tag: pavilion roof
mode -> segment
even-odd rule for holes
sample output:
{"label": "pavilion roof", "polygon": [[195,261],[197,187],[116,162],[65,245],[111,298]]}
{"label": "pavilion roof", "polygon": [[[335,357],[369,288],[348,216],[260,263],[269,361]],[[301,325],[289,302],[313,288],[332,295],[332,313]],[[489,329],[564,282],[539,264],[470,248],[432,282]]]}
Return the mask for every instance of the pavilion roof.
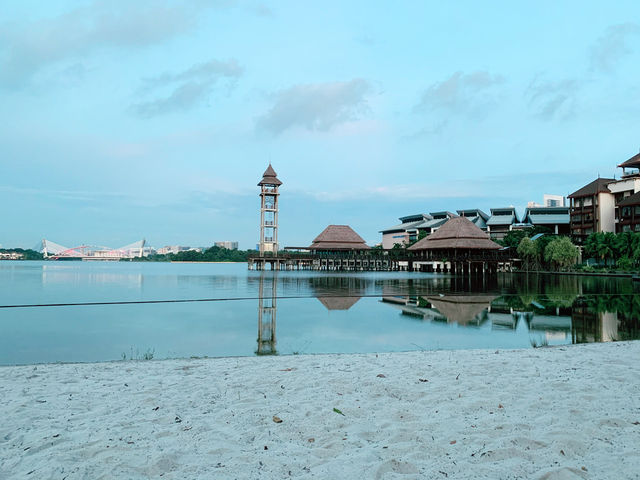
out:
{"label": "pavilion roof", "polygon": [[365,250],[370,248],[360,236],[348,225],[329,225],[314,239],[312,244],[308,249],[315,250]]}
{"label": "pavilion roof", "polygon": [[640,168],[640,153],[638,153],[626,161],[618,165],[618,167],[623,168]]}
{"label": "pavilion roof", "polygon": [[279,186],[283,183],[278,179],[275,171],[270,163],[263,175],[262,180],[258,184],[258,186],[267,185],[272,185]]}
{"label": "pavilion roof", "polygon": [[615,181],[615,179],[602,178],[598,178],[576,191],[569,195],[568,198],[572,198],[588,196],[595,195],[599,193],[604,192],[611,193],[607,185],[610,183]]}
{"label": "pavilion roof", "polygon": [[456,217],[450,219],[435,232],[408,248],[410,250],[414,251],[438,249],[463,249],[486,250],[497,250],[503,248],[491,240],[487,234],[465,217]]}

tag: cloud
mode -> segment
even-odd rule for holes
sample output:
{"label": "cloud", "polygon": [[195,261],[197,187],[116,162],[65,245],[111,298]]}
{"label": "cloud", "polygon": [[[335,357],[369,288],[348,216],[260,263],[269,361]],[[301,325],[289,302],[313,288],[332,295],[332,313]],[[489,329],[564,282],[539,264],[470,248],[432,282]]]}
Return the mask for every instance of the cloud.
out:
{"label": "cloud", "polygon": [[431,112],[437,110],[443,110],[453,113],[466,113],[475,116],[483,116],[497,100],[498,94],[496,87],[504,83],[504,78],[499,75],[493,75],[485,71],[478,71],[467,74],[458,71],[442,82],[437,82],[429,86],[422,95],[419,102],[414,108],[415,113]]}
{"label": "cloud", "polygon": [[529,98],[529,104],[534,109],[537,116],[544,120],[550,120],[556,118],[567,118],[573,115],[577,103],[576,96],[581,86],[577,80],[573,79],[568,79],[556,81],[542,81],[538,75],[527,88],[526,94]]}
{"label": "cloud", "polygon": [[243,69],[234,58],[225,62],[213,59],[208,62],[195,65],[180,73],[165,73],[156,77],[145,79],[141,93],[146,94],[166,87],[170,88],[170,93],[162,97],[147,101],[140,102],[132,106],[132,111],[143,118],[147,118],[177,111],[185,111],[201,103],[213,90],[220,81],[226,79],[230,89],[243,74]]}
{"label": "cloud", "polygon": [[275,103],[267,113],[258,119],[257,123],[258,127],[274,134],[279,134],[290,128],[301,127],[311,131],[327,131],[336,125],[357,119],[370,110],[365,97],[372,91],[369,83],[363,79],[355,79],[348,81],[297,85],[281,91],[275,95]]}
{"label": "cloud", "polygon": [[612,72],[619,61],[626,55],[633,51],[628,44],[631,37],[640,35],[640,25],[633,23],[625,23],[608,27],[604,33],[591,48],[590,62],[592,70],[604,72]]}
{"label": "cloud", "polygon": [[5,57],[0,66],[0,85],[9,88],[20,88],[30,81],[42,68],[50,64],[83,56],[98,48],[138,48],[161,43],[190,29],[196,24],[198,11],[212,4],[190,2],[174,5],[166,1],[113,2],[104,0],[98,0],[86,6],[79,7],[54,18],[49,18],[26,24],[6,27],[0,34],[0,45],[4,45],[4,49],[0,48],[0,58]]}

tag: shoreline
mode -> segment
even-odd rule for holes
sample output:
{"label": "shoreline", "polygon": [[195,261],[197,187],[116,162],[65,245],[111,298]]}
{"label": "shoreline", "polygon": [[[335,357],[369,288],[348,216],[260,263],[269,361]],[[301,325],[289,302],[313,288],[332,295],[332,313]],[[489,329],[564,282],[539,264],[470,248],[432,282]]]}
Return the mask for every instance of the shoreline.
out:
{"label": "shoreline", "polygon": [[75,364],[48,364],[0,367],[0,479],[21,476],[83,478],[214,478],[487,478],[632,478],[640,469],[640,453],[636,447],[640,433],[640,364],[640,341],[514,350],[471,350],[272,357],[240,357]]}

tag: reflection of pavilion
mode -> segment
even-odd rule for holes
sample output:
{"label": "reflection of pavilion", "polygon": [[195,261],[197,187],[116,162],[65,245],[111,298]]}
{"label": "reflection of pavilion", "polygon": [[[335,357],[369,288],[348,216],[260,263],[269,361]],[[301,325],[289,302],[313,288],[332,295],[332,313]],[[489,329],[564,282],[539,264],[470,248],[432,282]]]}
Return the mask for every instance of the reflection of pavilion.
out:
{"label": "reflection of pavilion", "polygon": [[272,278],[265,278],[265,272],[263,271],[259,278],[258,331],[257,346],[256,355],[277,355],[276,344],[276,324],[277,302],[277,274],[268,275]]}
{"label": "reflection of pavilion", "polygon": [[423,296],[397,296],[393,297],[387,296],[383,297],[382,301],[396,306],[406,315],[417,317],[423,320],[454,323],[466,326],[479,326],[487,320],[487,312],[492,302],[496,297],[492,295],[442,295],[436,295]]}
{"label": "reflection of pavilion", "polygon": [[326,297],[316,297],[328,310],[348,310],[356,303],[360,300],[361,296],[339,297],[331,297],[324,296]]}

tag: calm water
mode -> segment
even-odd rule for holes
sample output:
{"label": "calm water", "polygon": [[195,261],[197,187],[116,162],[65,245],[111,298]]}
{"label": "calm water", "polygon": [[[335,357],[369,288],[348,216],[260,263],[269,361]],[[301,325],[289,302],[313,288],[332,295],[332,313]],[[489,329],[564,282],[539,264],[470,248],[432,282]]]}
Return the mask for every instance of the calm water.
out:
{"label": "calm water", "polygon": [[160,301],[169,300],[208,300],[195,302],[57,306],[0,309],[0,365],[48,362],[102,361],[148,357],[159,358],[217,356],[401,351],[427,349],[513,348],[640,338],[640,296],[630,279],[585,277],[505,275],[489,280],[407,272],[375,273],[248,272],[245,264],[196,264],[67,262],[0,262],[0,306],[63,303]]}

